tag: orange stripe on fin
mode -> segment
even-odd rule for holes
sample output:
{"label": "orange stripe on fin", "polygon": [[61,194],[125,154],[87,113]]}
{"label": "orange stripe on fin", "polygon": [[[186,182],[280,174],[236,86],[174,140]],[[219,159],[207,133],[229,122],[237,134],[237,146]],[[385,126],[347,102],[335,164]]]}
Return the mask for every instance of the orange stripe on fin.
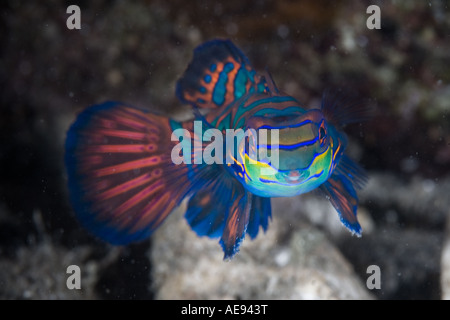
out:
{"label": "orange stripe on fin", "polygon": [[115,210],[114,213],[115,218],[119,218],[121,216],[127,211],[149,197],[153,195],[158,191],[164,188],[164,183],[160,182],[162,181],[158,181],[145,188],[126,201]]}
{"label": "orange stripe on fin", "polygon": [[152,181],[160,176],[156,175],[152,173],[146,173],[134,179],[125,182],[119,185],[105,191],[95,197],[97,201],[98,200],[103,201],[127,192],[138,187],[148,183]]}
{"label": "orange stripe on fin", "polygon": [[135,145],[131,144],[126,144],[124,145],[101,145],[97,146],[97,145],[87,147],[86,150],[87,153],[141,153],[154,151],[156,149],[156,145],[154,144],[146,144],[148,145],[138,144]]}
{"label": "orange stripe on fin", "polygon": [[115,165],[100,169],[94,170],[91,174],[96,177],[100,177],[119,173],[141,168],[154,166],[160,164],[161,160],[160,156],[152,156],[146,158],[127,162],[121,164]]}

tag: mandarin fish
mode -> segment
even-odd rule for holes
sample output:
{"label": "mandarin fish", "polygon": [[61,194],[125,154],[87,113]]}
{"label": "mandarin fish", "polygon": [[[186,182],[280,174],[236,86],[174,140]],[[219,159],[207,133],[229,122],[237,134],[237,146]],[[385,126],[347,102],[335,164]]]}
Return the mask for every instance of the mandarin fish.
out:
{"label": "mandarin fish", "polygon": [[[305,109],[295,98],[280,92],[268,72],[258,73],[251,66],[247,57],[231,41],[215,39],[207,42],[195,48],[193,58],[176,86],[176,94],[182,104],[191,104],[195,116],[193,120],[180,122],[165,116],[118,102],[107,102],[89,107],[81,112],[68,131],[65,146],[65,161],[68,177],[69,194],[76,214],[82,224],[96,236],[114,245],[123,245],[148,238],[184,199],[188,200],[185,218],[196,235],[218,238],[226,259],[231,258],[237,253],[246,233],[253,240],[262,228],[265,233],[271,219],[271,197],[295,196],[314,190],[320,191],[334,206],[343,225],[353,234],[360,236],[362,231],[357,219],[358,198],[356,190],[363,187],[368,177],[361,167],[344,154],[348,141],[342,129],[345,125],[366,120],[369,115],[368,109],[360,104],[353,103],[338,92],[325,92],[320,109]],[[250,134],[238,136],[231,144],[235,147],[208,153],[215,159],[222,157],[232,161],[199,161],[197,155],[204,155],[212,143],[212,138],[202,134],[211,129],[216,129],[225,139],[214,139],[215,144],[225,140],[228,130],[251,129],[259,134],[263,128],[278,135],[254,140],[256,144],[249,144]],[[265,151],[267,157],[250,156],[251,150]],[[183,155],[183,161],[174,161],[174,154]],[[185,133],[174,139],[174,131]]]}

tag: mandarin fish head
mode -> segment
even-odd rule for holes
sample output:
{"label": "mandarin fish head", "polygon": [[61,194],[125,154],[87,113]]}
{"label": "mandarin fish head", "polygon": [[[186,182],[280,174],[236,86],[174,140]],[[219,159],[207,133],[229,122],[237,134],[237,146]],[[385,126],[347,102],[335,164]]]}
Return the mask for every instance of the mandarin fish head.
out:
{"label": "mandarin fish head", "polygon": [[237,177],[249,191],[256,195],[268,197],[293,196],[308,192],[318,187],[330,177],[337,163],[345,148],[346,140],[344,134],[336,130],[332,125],[328,124],[321,111],[317,109],[312,109],[302,113],[271,117],[251,117],[246,121],[245,132],[237,143],[236,162],[231,168]]}

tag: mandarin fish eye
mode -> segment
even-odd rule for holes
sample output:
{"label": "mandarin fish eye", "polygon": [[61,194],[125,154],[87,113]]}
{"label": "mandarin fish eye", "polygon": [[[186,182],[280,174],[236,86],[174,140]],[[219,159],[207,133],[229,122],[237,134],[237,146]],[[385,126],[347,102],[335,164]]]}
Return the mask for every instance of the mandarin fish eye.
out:
{"label": "mandarin fish eye", "polygon": [[325,144],[327,136],[327,132],[324,121],[322,121],[322,122],[319,129],[319,139],[320,145],[322,148]]}

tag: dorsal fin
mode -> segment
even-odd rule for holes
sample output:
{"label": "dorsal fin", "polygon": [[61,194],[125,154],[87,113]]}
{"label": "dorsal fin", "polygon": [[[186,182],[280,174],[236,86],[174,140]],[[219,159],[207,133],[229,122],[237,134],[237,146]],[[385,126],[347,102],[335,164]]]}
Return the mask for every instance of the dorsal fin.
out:
{"label": "dorsal fin", "polygon": [[238,99],[248,92],[257,91],[263,92],[265,87],[263,78],[256,73],[251,66],[246,56],[229,40],[216,39],[207,42],[197,47],[194,51],[194,57],[182,77],[178,80],[176,88],[176,94],[182,103],[188,103],[196,107],[203,108],[216,108],[225,106]]}
{"label": "dorsal fin", "polygon": [[262,79],[264,80],[265,84],[265,92],[271,93],[274,94],[278,94],[280,93],[270,73],[267,68],[266,68],[264,72],[262,74]]}

